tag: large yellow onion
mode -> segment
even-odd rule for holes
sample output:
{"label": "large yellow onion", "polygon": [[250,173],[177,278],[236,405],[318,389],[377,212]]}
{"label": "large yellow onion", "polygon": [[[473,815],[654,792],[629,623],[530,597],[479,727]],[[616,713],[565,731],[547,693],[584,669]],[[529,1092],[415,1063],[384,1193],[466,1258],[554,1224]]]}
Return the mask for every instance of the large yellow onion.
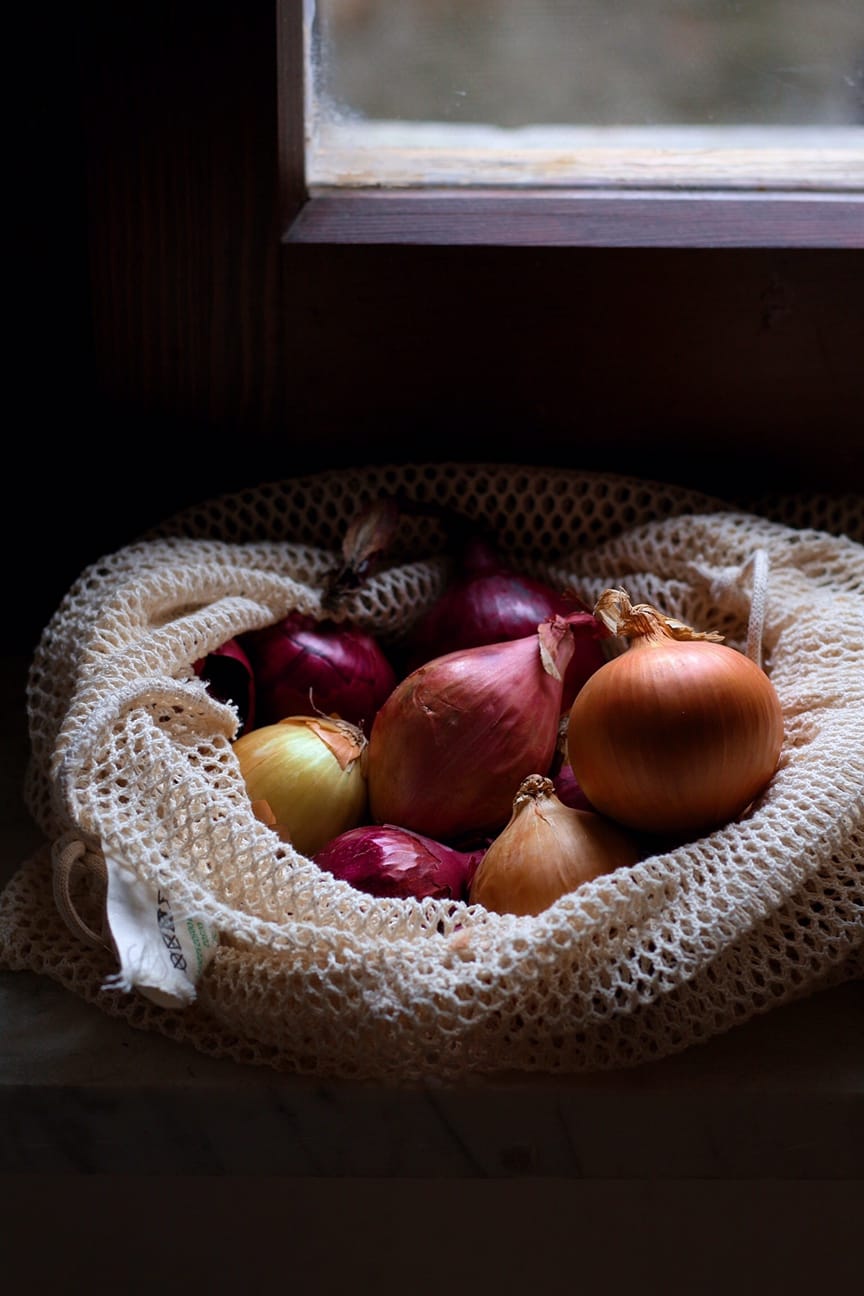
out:
{"label": "large yellow onion", "polygon": [[266,818],[300,853],[310,857],[329,840],[363,822],[367,807],[366,757],[368,742],[361,730],[347,721],[324,717],[293,716],[244,734],[232,744],[252,803],[266,803],[269,810]]}
{"label": "large yellow onion", "polygon": [[535,774],[523,780],[514,799],[511,817],[505,828],[487,849],[471,881],[469,901],[501,914],[536,915],[584,883],[623,866],[635,864],[640,859],[640,846],[626,830],[593,812],[575,809],[560,802],[551,779]]}
{"label": "large yellow onion", "polygon": [[720,642],[721,635],[698,632],[646,604],[633,606],[624,591],[609,589],[599,599],[594,612],[610,630],[631,640],[628,648],[591,675],[570,709],[567,738],[568,759],[580,787],[595,809],[625,825],[642,831],[679,836],[712,830],[736,819],[766,788],[776,771],[784,734],[782,710],[776,691],[764,670],[743,653]]}

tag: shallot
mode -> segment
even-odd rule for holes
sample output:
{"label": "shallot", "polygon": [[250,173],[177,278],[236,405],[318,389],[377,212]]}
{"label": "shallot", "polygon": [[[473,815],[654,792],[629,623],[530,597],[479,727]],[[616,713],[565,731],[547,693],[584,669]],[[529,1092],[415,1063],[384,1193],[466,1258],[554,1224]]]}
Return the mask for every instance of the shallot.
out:
{"label": "shallot", "polygon": [[554,615],[540,623],[532,634],[520,639],[453,652],[427,662],[398,683],[376,715],[369,741],[368,773],[371,816],[377,823],[395,823],[448,842],[467,834],[494,831],[507,820],[518,785],[529,772],[548,769],[557,745],[564,671],[573,653],[573,630],[566,619]]}
{"label": "shallot", "polygon": [[192,668],[205,684],[210,695],[220,702],[234,704],[238,714],[238,735],[253,728],[256,721],[256,704],[254,672],[248,656],[237,638],[231,638],[194,663]]}
{"label": "shallot", "polygon": [[555,793],[564,804],[573,808],[588,811],[597,809],[591,803],[573,774],[572,767],[565,763],[560,768],[552,777]]}

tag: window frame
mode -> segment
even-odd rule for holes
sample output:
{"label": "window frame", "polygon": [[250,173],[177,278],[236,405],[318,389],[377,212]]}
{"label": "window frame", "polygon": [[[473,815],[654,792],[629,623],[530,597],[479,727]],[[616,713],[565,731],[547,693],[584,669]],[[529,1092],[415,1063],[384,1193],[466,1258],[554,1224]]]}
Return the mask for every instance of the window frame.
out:
{"label": "window frame", "polygon": [[314,187],[307,184],[305,160],[306,126],[304,0],[277,0],[277,89],[282,243],[288,244],[326,244],[512,247],[673,248],[864,248],[864,194],[814,191],[770,191],[590,190],[532,187],[445,188]]}

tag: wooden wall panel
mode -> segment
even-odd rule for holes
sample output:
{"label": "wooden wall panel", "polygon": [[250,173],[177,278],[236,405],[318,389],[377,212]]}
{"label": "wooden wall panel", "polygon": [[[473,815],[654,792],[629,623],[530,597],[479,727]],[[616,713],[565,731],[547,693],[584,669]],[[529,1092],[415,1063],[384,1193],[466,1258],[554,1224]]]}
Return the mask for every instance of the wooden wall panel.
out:
{"label": "wooden wall panel", "polygon": [[[336,464],[390,459],[509,459],[626,471],[689,484],[728,496],[769,490],[864,490],[864,261],[860,252],[280,246],[275,5],[252,2],[133,6],[91,2],[67,18],[70,74],[48,87],[53,116],[45,122],[45,155],[57,146],[61,122],[66,208],[62,243],[52,244],[59,198],[46,172],[42,220],[37,224],[50,318],[54,321],[30,359],[46,427],[65,429],[49,457],[37,436],[24,438],[25,469],[38,476],[40,497],[51,526],[53,557],[39,581],[17,577],[21,613],[14,630],[26,648],[81,567],[177,508],[225,490]],[[51,283],[74,295],[50,314]],[[62,257],[67,274],[61,279],[50,262]]]}
{"label": "wooden wall panel", "polygon": [[290,348],[303,379],[298,394],[306,421],[328,428],[341,456],[349,454],[358,432],[374,455],[416,457],[426,447],[439,456],[529,458],[670,477],[719,492],[771,489],[843,489],[855,473],[864,488],[864,315],[864,258],[833,252],[613,250],[375,249],[291,247],[286,252],[292,295]]}

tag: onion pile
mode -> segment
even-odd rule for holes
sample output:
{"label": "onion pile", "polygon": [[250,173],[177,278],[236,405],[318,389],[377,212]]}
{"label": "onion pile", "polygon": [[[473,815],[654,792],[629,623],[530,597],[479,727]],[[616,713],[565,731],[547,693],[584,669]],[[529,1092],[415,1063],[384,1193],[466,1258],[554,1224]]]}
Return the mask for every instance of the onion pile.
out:
{"label": "onion pile", "polygon": [[[392,660],[374,637],[338,619],[317,621],[294,611],[273,626],[241,636],[195,666],[213,693],[240,698],[242,728],[233,745],[255,815],[325,871],[372,896],[467,901],[501,913],[533,916],[594,877],[635,864],[647,852],[734,821],[766,791],[778,766],[785,731],[780,703],[766,671],[712,632],[701,632],[609,587],[589,612],[573,597],[512,573],[489,545],[479,539],[465,548],[463,566],[444,594],[414,626]],[[392,504],[366,512],[353,530],[323,606],[357,584],[386,548],[396,522]],[[614,635],[628,644],[609,658],[602,641]]]}

